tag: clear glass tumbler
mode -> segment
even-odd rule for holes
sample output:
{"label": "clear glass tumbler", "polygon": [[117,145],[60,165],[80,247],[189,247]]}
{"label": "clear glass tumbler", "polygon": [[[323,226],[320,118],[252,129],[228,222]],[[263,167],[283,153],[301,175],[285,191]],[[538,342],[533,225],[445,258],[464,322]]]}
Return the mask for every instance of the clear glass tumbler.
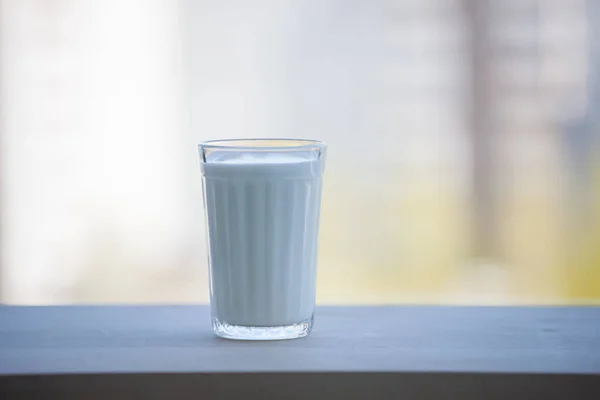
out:
{"label": "clear glass tumbler", "polygon": [[208,232],[211,312],[214,332],[219,336],[232,339],[263,340],[292,339],[308,335],[312,329],[316,290],[317,254],[322,181],[327,145],[321,141],[288,139],[234,139],[204,142],[199,145],[203,179],[204,202]]}

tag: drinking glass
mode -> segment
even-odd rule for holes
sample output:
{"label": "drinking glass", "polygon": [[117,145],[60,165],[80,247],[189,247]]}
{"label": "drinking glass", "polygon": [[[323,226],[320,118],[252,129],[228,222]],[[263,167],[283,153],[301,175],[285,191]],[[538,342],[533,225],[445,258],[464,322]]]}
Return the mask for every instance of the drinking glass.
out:
{"label": "drinking glass", "polygon": [[326,144],[322,141],[291,139],[231,139],[204,142],[199,145],[203,183],[203,194],[206,217],[209,254],[210,300],[213,329],[218,336],[231,339],[262,340],[291,339],[308,335],[312,331],[316,291],[317,255],[322,179],[326,154]]}

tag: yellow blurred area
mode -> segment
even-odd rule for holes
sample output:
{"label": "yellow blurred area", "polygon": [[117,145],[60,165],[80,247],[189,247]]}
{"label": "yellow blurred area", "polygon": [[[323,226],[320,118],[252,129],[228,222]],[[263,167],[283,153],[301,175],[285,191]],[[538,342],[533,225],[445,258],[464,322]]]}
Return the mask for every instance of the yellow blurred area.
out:
{"label": "yellow blurred area", "polygon": [[[566,299],[576,302],[585,299],[593,299],[594,304],[600,302],[600,212],[600,201],[594,205],[596,212],[593,219],[590,222],[589,229],[576,235],[576,240],[572,241],[572,246],[568,251],[566,262],[563,266],[565,271],[567,286],[567,290],[565,294]],[[596,200],[600,198],[600,163],[596,163],[595,171],[593,181],[593,187]]]}

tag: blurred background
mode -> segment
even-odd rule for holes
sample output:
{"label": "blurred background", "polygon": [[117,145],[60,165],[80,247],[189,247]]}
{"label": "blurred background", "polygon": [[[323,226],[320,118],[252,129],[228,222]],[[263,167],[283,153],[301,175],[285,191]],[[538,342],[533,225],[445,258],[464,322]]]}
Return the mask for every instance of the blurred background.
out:
{"label": "blurred background", "polygon": [[600,0],[220,0],[0,0],[0,302],[16,304],[158,302],[208,302],[206,249],[197,143],[209,139],[244,137],[289,137],[322,139],[329,143],[321,228],[318,302],[331,304],[378,303],[543,304],[600,303]]}

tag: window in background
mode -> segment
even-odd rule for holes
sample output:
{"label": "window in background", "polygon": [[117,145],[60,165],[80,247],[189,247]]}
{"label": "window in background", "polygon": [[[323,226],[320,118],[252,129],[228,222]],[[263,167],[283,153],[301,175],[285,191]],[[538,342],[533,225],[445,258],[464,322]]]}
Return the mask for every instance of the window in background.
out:
{"label": "window in background", "polygon": [[599,144],[599,34],[591,23],[600,13],[595,0],[555,1],[350,1],[342,0],[281,2],[276,0],[203,2],[155,0],[89,1],[0,0],[1,200],[1,301],[14,303],[207,301],[206,255],[196,143],[205,139],[232,137],[309,137],[329,142],[323,209],[319,274],[319,301],[333,303],[392,303],[396,302],[531,303],[600,300]]}

